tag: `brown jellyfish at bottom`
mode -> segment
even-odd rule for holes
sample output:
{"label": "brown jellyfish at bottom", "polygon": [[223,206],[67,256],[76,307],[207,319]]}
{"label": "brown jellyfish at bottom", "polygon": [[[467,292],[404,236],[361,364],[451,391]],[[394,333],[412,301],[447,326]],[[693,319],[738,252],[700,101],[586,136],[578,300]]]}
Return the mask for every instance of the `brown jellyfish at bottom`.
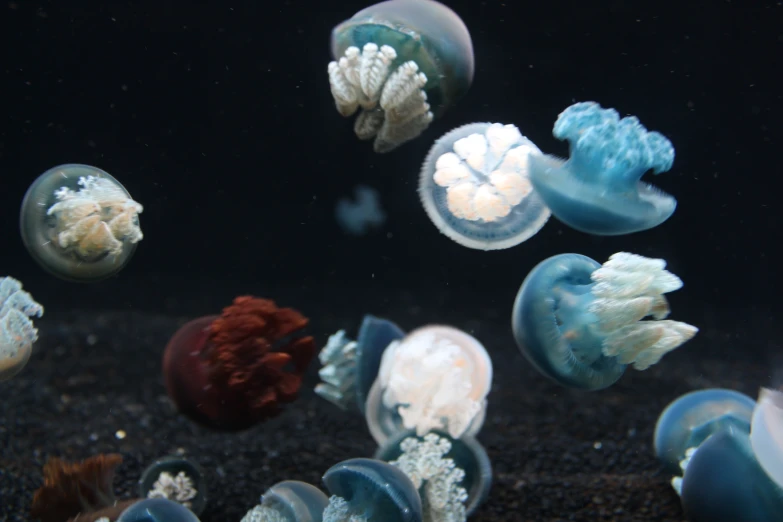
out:
{"label": "brown jellyfish at bottom", "polygon": [[278,308],[274,301],[247,296],[236,297],[232,304],[224,309],[221,316],[206,316],[187,323],[176,332],[167,345],[163,358],[163,373],[168,394],[179,411],[198,424],[217,430],[228,431],[244,430],[279,414],[284,404],[293,402],[297,397],[303,376],[316,351],[313,337],[301,335],[301,330],[308,324],[309,320],[293,308]]}

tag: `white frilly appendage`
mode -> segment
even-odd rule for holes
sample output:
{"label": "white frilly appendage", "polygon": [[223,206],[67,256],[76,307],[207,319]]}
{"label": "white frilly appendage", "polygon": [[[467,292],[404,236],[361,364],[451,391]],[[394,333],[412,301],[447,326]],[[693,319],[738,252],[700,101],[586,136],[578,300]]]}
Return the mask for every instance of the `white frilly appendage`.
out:
{"label": "white frilly appendage", "polygon": [[331,496],[329,499],[329,503],[323,513],[322,522],[371,522],[368,518],[361,513],[358,513],[351,509],[349,503],[341,497],[337,496]]}
{"label": "white frilly appendage", "polygon": [[[595,284],[590,292],[596,299],[590,304],[588,311],[598,317],[598,330],[606,337],[603,343],[603,355],[617,358],[622,364],[633,364],[634,369],[643,370],[655,364],[666,354],[690,339],[698,332],[698,328],[685,323],[665,319],[670,311],[668,302],[663,294],[682,288],[682,281],[676,276],[665,270],[666,262],[661,259],[654,259],[622,252],[615,254],[600,268],[592,273],[591,277]],[[654,320],[641,321],[650,315]]]}
{"label": "white frilly appendage", "polygon": [[247,512],[240,522],[291,522],[289,517],[282,513],[280,511],[270,507],[262,505],[256,505],[254,508]]}
{"label": "white frilly appendage", "polygon": [[540,150],[513,125],[494,123],[488,127],[484,134],[472,134],[456,141],[453,146],[453,152],[444,153],[436,160],[436,169],[433,178],[437,185],[446,188],[448,209],[455,217],[471,221],[493,222],[505,217],[533,191],[529,176],[528,156],[532,154],[541,155]]}
{"label": "white frilly appendage", "polygon": [[465,472],[456,466],[452,458],[443,458],[452,449],[449,440],[430,432],[421,440],[412,437],[404,439],[400,445],[403,454],[391,464],[399,468],[410,478],[418,491],[424,486],[422,498],[423,522],[463,522],[467,519],[465,503],[468,497],[467,491],[460,484],[465,476]]}
{"label": "white frilly appendage", "polygon": [[30,318],[35,316],[42,317],[44,310],[43,306],[36,302],[29,293],[23,290],[21,282],[11,277],[0,278],[0,370],[4,369],[3,361],[12,361],[18,358],[21,352],[30,350],[33,343],[37,340],[38,332]]}
{"label": "white frilly appendage", "polygon": [[399,414],[406,429],[415,429],[419,437],[433,430],[444,430],[455,440],[470,430],[472,434],[479,429],[484,417],[486,405],[486,397],[491,387],[492,373],[491,361],[485,351],[476,340],[464,333],[459,332],[473,341],[470,346],[461,346],[444,335],[440,335],[438,329],[451,327],[431,326],[415,331],[402,340],[392,342],[384,352],[379,370],[378,381],[383,391],[382,400],[384,407]]}
{"label": "white frilly appendage", "polygon": [[418,65],[413,61],[407,61],[392,71],[391,64],[397,57],[396,51],[388,45],[379,46],[373,43],[366,43],[361,51],[356,46],[349,47],[340,59],[329,63],[328,72],[331,90],[338,110],[342,116],[349,117],[362,108],[354,127],[357,137],[363,141],[375,138],[374,149],[378,153],[388,152],[405,142],[418,136],[428,127],[433,118],[424,88],[427,82],[426,75],[418,71]]}
{"label": "white frilly appendage", "polygon": [[191,508],[192,506],[191,500],[198,496],[198,492],[195,488],[193,481],[184,471],[180,471],[175,475],[165,471],[160,473],[152,488],[147,494],[147,498],[161,498],[171,500],[183,505],[184,507]]}
{"label": "white frilly appendage", "polygon": [[783,489],[783,392],[764,388],[761,392],[753,413],[750,436],[751,446],[758,462],[773,482],[777,484],[779,488]]}
{"label": "white frilly appendage", "polygon": [[143,238],[138,222],[138,214],[143,211],[142,205],[129,198],[120,186],[105,178],[88,176],[80,178],[78,182],[81,187],[77,192],[63,186],[54,193],[58,201],[48,209],[47,215],[57,217],[57,231],[56,244],[63,249],[72,249],[82,258],[95,258],[105,255],[119,255],[122,251],[124,242],[136,243]]}
{"label": "white frilly appendage", "polygon": [[356,342],[347,338],[343,329],[329,337],[326,345],[319,354],[319,360],[322,366],[319,372],[319,376],[323,382],[315,386],[315,393],[344,410],[356,401],[356,378],[355,374],[356,362]]}
{"label": "white frilly appendage", "polygon": [[676,476],[671,479],[671,484],[676,493],[681,496],[683,478],[686,471],[688,465],[690,461],[698,449],[699,448],[694,447],[688,448],[685,452],[684,457],[679,464],[683,474],[683,476]]}

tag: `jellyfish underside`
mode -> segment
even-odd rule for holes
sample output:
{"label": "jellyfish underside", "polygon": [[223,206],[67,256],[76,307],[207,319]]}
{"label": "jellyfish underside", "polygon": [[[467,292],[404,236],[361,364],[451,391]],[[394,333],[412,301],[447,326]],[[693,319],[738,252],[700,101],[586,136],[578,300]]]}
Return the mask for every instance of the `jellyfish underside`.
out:
{"label": "jellyfish underside", "polygon": [[32,256],[41,266],[54,275],[67,280],[87,282],[101,280],[117,273],[127,264],[143,235],[139,227],[138,215],[144,208],[133,200],[121,184],[109,174],[97,168],[85,165],[69,164],[53,168],[41,175],[28,189],[21,208],[20,227],[24,244]]}
{"label": "jellyfish underside", "polygon": [[569,107],[559,115],[552,132],[555,137],[569,142],[570,156],[566,161],[550,155],[531,157],[531,180],[535,189],[557,218],[576,230],[597,235],[622,235],[652,228],[667,220],[676,209],[676,199],[639,179],[650,169],[656,174],[670,170],[674,159],[674,149],[668,139],[657,132],[648,132],[633,115],[621,119],[614,109],[602,109],[596,102],[580,102]]}
{"label": "jellyfish underside", "polygon": [[541,154],[540,150],[514,126],[495,123],[474,123],[457,128],[438,139],[431,149],[422,167],[419,183],[419,195],[428,216],[440,232],[459,244],[471,248],[485,250],[503,249],[518,245],[536,234],[549,219],[550,211],[533,189],[528,176],[530,158]]}
{"label": "jellyfish underside", "polygon": [[576,254],[564,254],[547,259],[531,271],[519,291],[512,314],[512,327],[520,350],[539,371],[564,386],[594,390],[611,386],[624,372],[627,364],[633,364],[636,369],[643,370],[658,362],[664,354],[674,349],[695,335],[697,329],[691,325],[664,319],[670,311],[664,294],[682,287],[682,282],[672,274],[664,270],[665,262],[625,253],[616,253],[603,266],[589,258]]}
{"label": "jellyfish underside", "polygon": [[332,30],[331,50],[335,60],[329,64],[328,70],[331,89],[338,111],[346,118],[361,109],[353,128],[360,140],[374,139],[374,151],[381,153],[387,152],[416,137],[427,128],[431,121],[467,92],[472,81],[474,68],[472,43],[468,31],[461,19],[447,7],[432,0],[392,0],[369,6]]}

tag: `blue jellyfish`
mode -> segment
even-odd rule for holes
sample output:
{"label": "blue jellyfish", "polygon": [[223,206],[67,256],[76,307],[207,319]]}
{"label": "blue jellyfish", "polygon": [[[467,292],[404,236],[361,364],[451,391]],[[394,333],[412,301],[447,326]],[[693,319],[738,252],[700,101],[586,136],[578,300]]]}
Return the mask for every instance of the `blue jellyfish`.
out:
{"label": "blue jellyfish", "polygon": [[756,402],[751,397],[736,391],[724,389],[706,389],[688,393],[673,401],[660,415],[656,425],[654,437],[654,448],[657,457],[669,472],[677,474],[680,470],[680,462],[684,460],[689,449],[697,447],[712,434],[732,427],[740,431],[749,432],[753,412]]}
{"label": "blue jellyfish", "polygon": [[321,490],[310,484],[301,481],[287,480],[274,485],[262,495],[261,504],[257,505],[243,517],[242,522],[276,521],[281,522],[323,522],[323,513],[329,503],[329,499]]}
{"label": "blue jellyfish", "polygon": [[21,235],[26,248],[37,263],[54,275],[66,280],[88,282],[104,279],[117,273],[127,264],[143,235],[140,229],[138,215],[143,209],[116,179],[100,169],[88,165],[68,164],[52,168],[37,178],[29,188],[23,200],[20,216]]}
{"label": "blue jellyfish", "polygon": [[366,234],[371,230],[381,227],[386,222],[386,215],[381,206],[378,191],[365,185],[360,185],[355,188],[356,201],[345,198],[339,200],[335,209],[335,215],[338,223],[342,230],[349,234],[359,236]]}
{"label": "blue jellyfish", "polygon": [[117,520],[117,522],[199,522],[198,517],[192,512],[181,504],[164,498],[153,498],[139,501],[133,504],[124,511]]}
{"label": "blue jellyfish", "polygon": [[485,250],[505,249],[522,243],[537,233],[549,219],[550,211],[534,190],[529,177],[529,158],[541,155],[541,151],[514,126],[495,123],[474,123],[454,129],[437,140],[429,152],[421,171],[419,183],[419,195],[428,216],[442,233],[459,244],[471,248]]}
{"label": "blue jellyfish", "polygon": [[388,152],[421,134],[435,117],[439,116],[467,92],[472,82],[474,71],[474,61],[471,37],[464,23],[451,9],[433,0],[389,0],[365,8],[332,30],[331,49],[334,60],[328,66],[330,87],[337,109],[342,116],[349,117],[361,108],[353,129],[360,140],[374,139],[374,150],[379,153]]}
{"label": "blue jellyfish", "polygon": [[[744,426],[747,419],[746,398],[740,394],[730,396],[728,390],[707,390],[686,395],[666,408],[659,422],[671,426],[674,434],[683,432],[682,427],[694,424],[689,417],[694,414],[711,433],[702,439],[703,432],[690,440],[696,445],[687,449],[679,465],[684,476],[672,479],[672,485],[680,496],[685,513],[691,522],[777,522],[783,512],[783,392],[763,389],[755,406],[749,430]],[[663,455],[663,461],[667,465],[668,455]]]}
{"label": "blue jellyfish", "polygon": [[543,374],[566,387],[591,390],[606,388],[618,380],[629,363],[638,370],[643,370],[658,362],[664,354],[676,348],[693,337],[699,329],[685,323],[665,319],[669,313],[669,306],[664,294],[679,289],[683,282],[665,269],[665,261],[622,252],[612,255],[604,265],[580,254],[561,254],[542,261],[529,273],[517,294],[512,314],[512,329],[521,353]]}
{"label": "blue jellyfish", "polygon": [[374,458],[387,461],[403,470],[412,480],[418,489],[421,498],[426,520],[463,520],[474,513],[488,497],[492,481],[492,469],[490,460],[483,446],[474,437],[466,436],[456,439],[443,432],[437,431],[430,432],[418,438],[414,430],[401,432],[378,448]]}
{"label": "blue jellyfish", "polygon": [[331,495],[328,505],[323,514],[323,520],[336,521],[363,520],[377,522],[423,522],[422,502],[416,487],[405,473],[393,465],[376,459],[354,458],[339,463],[329,469],[323,476],[323,481]]}
{"label": "blue jellyfish", "polygon": [[620,118],[614,109],[603,109],[596,102],[581,102],[569,107],[559,115],[552,132],[555,137],[569,142],[571,156],[565,161],[549,155],[531,157],[530,178],[536,191],[558,219],[576,230],[597,235],[622,235],[649,229],[661,224],[673,214],[677,200],[653,186],[639,181],[643,174],[652,168],[654,175],[670,170],[674,160],[674,149],[670,141],[658,132],[648,132],[635,116]]}
{"label": "blue jellyfish", "polygon": [[371,388],[378,374],[383,354],[387,347],[393,342],[403,338],[406,334],[399,326],[388,320],[368,315],[364,316],[356,341],[347,338],[344,330],[339,331],[330,337],[326,345],[319,354],[319,360],[322,365],[318,376],[324,381],[315,386],[315,393],[344,410],[355,405],[361,413],[365,412],[367,400]]}
{"label": "blue jellyfish", "polygon": [[29,293],[23,290],[21,282],[11,277],[2,277],[0,281],[0,381],[8,380],[18,374],[28,362],[32,352],[32,347],[38,336],[38,332],[31,319],[33,316],[42,317],[45,309],[35,301]]}

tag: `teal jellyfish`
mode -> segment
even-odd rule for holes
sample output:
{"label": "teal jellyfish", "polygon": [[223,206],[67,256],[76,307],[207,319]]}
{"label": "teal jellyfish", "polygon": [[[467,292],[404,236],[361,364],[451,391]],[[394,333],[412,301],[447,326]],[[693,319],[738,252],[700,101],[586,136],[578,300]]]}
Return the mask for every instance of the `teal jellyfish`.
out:
{"label": "teal jellyfish", "polygon": [[419,196],[429,218],[444,235],[463,246],[484,250],[506,249],[520,244],[536,234],[550,218],[550,210],[534,190],[529,178],[530,157],[542,155],[537,146],[522,134],[516,126],[497,123],[473,123],[454,129],[437,140],[432,147],[421,169],[419,184]]}
{"label": "teal jellyfish", "polygon": [[660,133],[647,130],[636,117],[630,116],[620,119],[615,109],[604,109],[596,102],[582,102],[571,105],[560,114],[553,128],[553,134],[557,139],[569,141],[570,156],[567,161],[548,155],[531,156],[530,176],[533,186],[555,217],[576,230],[597,235],[621,235],[650,229],[667,220],[675,211],[676,199],[657,188],[639,180],[650,169],[655,175],[670,170],[674,161],[675,151],[670,141]]}
{"label": "teal jellyfish", "polygon": [[107,278],[119,272],[129,261],[143,235],[140,228],[138,215],[143,209],[116,179],[102,170],[88,165],[68,164],[52,168],[37,178],[29,188],[23,200],[20,216],[20,228],[23,241],[28,251],[37,263],[55,276],[71,281],[90,282]]}
{"label": "teal jellyfish", "polygon": [[[696,522],[778,522],[783,511],[783,392],[763,388],[749,418],[750,398],[730,390],[713,389],[689,393],[673,402],[661,415],[656,430],[656,452],[659,459],[671,469],[671,457],[682,454],[679,465],[683,477],[674,476],[672,485],[681,498],[683,508],[689,521]],[[692,445],[683,452],[684,445]]]}
{"label": "teal jellyfish", "polygon": [[629,363],[641,371],[657,363],[664,355],[692,338],[699,331],[695,326],[667,319],[670,309],[665,294],[681,288],[683,283],[677,276],[665,270],[666,261],[623,252],[612,255],[603,265],[588,257],[577,254],[561,254],[545,260],[531,270],[518,292],[512,314],[512,328],[517,343],[522,353],[540,372],[563,386],[580,389],[594,390],[608,387],[620,378]]}
{"label": "teal jellyfish", "polygon": [[331,50],[334,60],[328,66],[329,81],[337,109],[346,118],[361,110],[353,128],[360,140],[374,139],[374,150],[379,153],[388,152],[421,134],[435,117],[439,116],[469,90],[474,75],[474,59],[471,37],[463,21],[451,9],[433,0],[389,0],[367,7],[333,29],[331,39]]}
{"label": "teal jellyfish", "polygon": [[329,503],[329,499],[321,490],[310,484],[301,481],[287,480],[275,484],[262,495],[261,503],[247,513],[241,522],[261,522],[265,521],[288,522],[323,522],[323,513]]}

